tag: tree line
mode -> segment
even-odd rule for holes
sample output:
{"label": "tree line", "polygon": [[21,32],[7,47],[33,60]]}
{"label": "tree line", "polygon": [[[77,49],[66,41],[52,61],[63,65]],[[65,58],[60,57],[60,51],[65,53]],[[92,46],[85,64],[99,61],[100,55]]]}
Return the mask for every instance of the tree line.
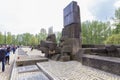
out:
{"label": "tree line", "polygon": [[[88,21],[82,22],[81,26],[82,32],[82,44],[120,44],[120,8],[118,8],[115,12],[115,17],[113,18],[114,24],[110,25],[112,24],[108,21],[108,22],[95,21]],[[29,33],[25,33],[16,35],[13,35],[9,32],[2,34],[0,31],[0,44],[7,44],[22,45],[28,46],[29,45],[36,45],[40,44],[41,39],[42,40],[45,40],[47,36],[47,33],[45,29],[43,27],[38,34],[34,35]],[[59,44],[59,42],[61,36],[61,32],[56,32],[56,39]]]}
{"label": "tree line", "polygon": [[87,21],[82,23],[82,43],[85,44],[120,44],[120,8],[118,8],[115,12],[115,17],[113,18],[113,22],[115,23],[111,24],[110,24],[109,20],[108,22],[95,21],[91,21],[93,22]]}
{"label": "tree line", "polygon": [[[25,33],[16,35],[12,35],[11,32],[7,32],[6,34],[6,31],[3,35],[0,31],[0,44],[14,45],[22,45],[29,46],[41,44],[40,43],[41,40],[45,40],[47,36],[47,33],[45,29],[43,28],[42,28],[39,33],[34,35],[29,33]],[[57,43],[58,42],[60,41],[57,39],[60,39],[61,33],[60,32],[56,32]]]}
{"label": "tree line", "polygon": [[82,43],[85,44],[120,44],[120,8],[118,8],[115,12],[115,17],[113,18],[113,22],[115,23],[111,24],[110,24],[109,20],[108,22],[95,21],[91,21],[93,22],[87,21],[82,23]]}

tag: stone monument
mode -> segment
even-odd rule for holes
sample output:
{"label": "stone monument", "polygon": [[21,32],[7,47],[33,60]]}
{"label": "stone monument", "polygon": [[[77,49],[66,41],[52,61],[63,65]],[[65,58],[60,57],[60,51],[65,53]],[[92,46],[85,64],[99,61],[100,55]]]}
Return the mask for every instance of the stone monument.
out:
{"label": "stone monument", "polygon": [[56,38],[55,34],[49,34],[45,41],[41,40],[40,45],[40,49],[44,54],[45,52],[45,57],[50,58],[52,58],[50,57],[56,53],[55,51],[57,46],[56,40]]}
{"label": "stone monument", "polygon": [[60,44],[58,46],[56,43],[56,38],[54,34],[49,34],[47,38],[46,37],[46,41],[41,41],[40,46],[40,50],[45,53],[45,56],[49,58],[56,59],[54,60],[67,61],[72,60],[76,58],[76,54],[78,53],[80,48],[81,48],[81,39],[80,35],[81,31],[81,25],[80,16],[79,5],[78,7],[77,2],[73,1],[66,7],[65,7],[63,12],[64,16],[64,27],[62,31],[62,36],[60,40]]}
{"label": "stone monument", "polygon": [[[63,62],[65,57],[66,58],[67,58],[69,59],[67,60],[75,59],[75,57],[76,53],[80,50],[78,49],[81,48],[81,39],[80,35],[81,31],[81,27],[80,14],[79,5],[78,7],[77,2],[73,1],[68,5],[68,6],[64,8],[64,13],[63,11],[64,19],[64,27],[62,31],[62,36],[60,40],[61,44],[60,42],[61,52],[61,56],[62,56],[61,60],[63,57]],[[66,61],[67,59],[65,59]]]}

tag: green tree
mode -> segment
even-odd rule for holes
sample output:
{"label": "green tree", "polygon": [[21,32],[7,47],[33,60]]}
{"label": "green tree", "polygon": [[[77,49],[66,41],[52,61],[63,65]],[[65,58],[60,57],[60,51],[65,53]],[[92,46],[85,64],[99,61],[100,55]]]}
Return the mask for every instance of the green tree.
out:
{"label": "green tree", "polygon": [[93,22],[87,21],[85,22],[83,22],[82,25],[82,43],[85,44],[103,44],[104,40],[106,40],[107,37],[111,35],[111,27],[109,22],[105,23],[97,21],[91,21]]}
{"label": "green tree", "polygon": [[4,36],[0,31],[0,44],[4,44]]}
{"label": "green tree", "polygon": [[56,32],[56,40],[58,44],[59,42],[62,34],[61,33],[61,32]]}
{"label": "green tree", "polygon": [[38,43],[38,39],[33,35],[32,34],[30,41],[30,45],[37,45]]}
{"label": "green tree", "polygon": [[22,36],[22,44],[26,46],[30,45],[31,34],[29,33],[24,33]]}
{"label": "green tree", "polygon": [[105,44],[118,44],[116,45],[120,44],[120,34],[113,34],[113,35],[109,37],[105,40]]}
{"label": "green tree", "polygon": [[17,44],[16,37],[15,35],[12,35],[12,44],[16,45]]}
{"label": "green tree", "polygon": [[21,45],[23,40],[22,34],[18,34],[16,37],[16,43],[17,45]]}
{"label": "green tree", "polygon": [[12,36],[10,32],[7,32],[6,40],[6,44],[10,44],[8,45],[12,44]]}
{"label": "green tree", "polygon": [[114,34],[116,34],[120,33],[120,8],[118,8],[115,12],[114,24],[115,22],[114,26],[115,24],[115,29],[113,31]]}

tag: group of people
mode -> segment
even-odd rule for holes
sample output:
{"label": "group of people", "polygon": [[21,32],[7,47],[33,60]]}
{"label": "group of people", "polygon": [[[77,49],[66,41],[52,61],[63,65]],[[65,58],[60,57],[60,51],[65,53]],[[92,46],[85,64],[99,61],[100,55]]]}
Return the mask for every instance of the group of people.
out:
{"label": "group of people", "polygon": [[17,48],[14,46],[9,46],[3,45],[1,46],[0,47],[0,61],[2,61],[2,72],[6,71],[5,70],[5,64],[6,64],[10,65],[9,60],[10,62],[10,53],[12,50],[14,55]]}

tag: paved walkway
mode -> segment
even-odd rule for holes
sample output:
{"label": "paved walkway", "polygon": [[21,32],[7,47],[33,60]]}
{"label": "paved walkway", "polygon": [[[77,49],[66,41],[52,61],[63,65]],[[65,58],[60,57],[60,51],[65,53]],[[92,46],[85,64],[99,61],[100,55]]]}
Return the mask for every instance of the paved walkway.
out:
{"label": "paved walkway", "polygon": [[[0,61],[0,80],[9,80],[10,78],[13,65],[13,64],[15,57],[15,53],[14,55],[11,51],[10,56],[10,65],[6,64],[5,66],[5,70],[6,71],[2,72],[2,63]],[[17,51],[16,52],[17,54]]]}
{"label": "paved walkway", "polygon": [[[13,67],[12,75],[10,80],[50,80],[46,77],[48,76],[45,76],[43,72],[36,66],[38,65],[35,65],[35,61],[38,62],[44,61],[48,61],[47,58],[41,57],[42,54],[41,51],[34,50],[32,51],[31,52],[30,48],[21,48],[23,49],[18,49],[18,55],[16,55],[20,57],[19,58],[18,60],[16,59],[17,64],[14,64],[14,69]],[[22,66],[16,66],[18,63],[18,61],[24,61],[19,63],[24,63],[24,65]]]}
{"label": "paved walkway", "polygon": [[[71,61],[65,62],[55,61],[49,60],[48,62],[44,62],[38,63],[37,64],[42,70],[43,68],[43,71],[47,73],[52,77],[54,77],[54,80],[120,80],[120,76],[119,76],[112,74],[96,69],[90,67],[84,66],[79,62],[75,61]],[[15,58],[16,57],[14,53],[13,55],[11,52],[10,59],[10,65],[7,65],[6,63],[6,68],[5,72],[2,72],[0,69],[0,80],[9,80],[9,78],[11,74],[11,70],[13,65],[12,65]],[[25,50],[27,54],[30,55],[43,55],[41,56],[45,55],[41,53],[41,51],[36,50],[30,51],[30,48],[23,48],[24,52]],[[1,69],[1,65],[0,63],[0,67]],[[34,75],[33,73],[32,75]]]}
{"label": "paved walkway", "polygon": [[120,76],[115,76],[117,75],[112,74],[96,69],[90,67],[84,66],[79,62],[75,61],[71,61],[65,62],[55,61],[49,60],[49,62],[43,62],[45,63],[41,62],[43,63],[37,63],[37,64],[42,70],[51,75],[52,78],[53,76],[54,80],[120,80]]}
{"label": "paved walkway", "polygon": [[[51,76],[54,77],[54,80],[120,80],[120,76],[119,76],[105,72],[97,69],[85,66],[80,63],[81,62],[76,61],[72,61],[64,62],[50,60],[47,62],[43,62],[37,63],[38,66]],[[23,49],[28,52],[26,53],[29,55],[45,55],[40,53],[42,52],[37,50],[30,51],[30,49],[26,48]]]}

